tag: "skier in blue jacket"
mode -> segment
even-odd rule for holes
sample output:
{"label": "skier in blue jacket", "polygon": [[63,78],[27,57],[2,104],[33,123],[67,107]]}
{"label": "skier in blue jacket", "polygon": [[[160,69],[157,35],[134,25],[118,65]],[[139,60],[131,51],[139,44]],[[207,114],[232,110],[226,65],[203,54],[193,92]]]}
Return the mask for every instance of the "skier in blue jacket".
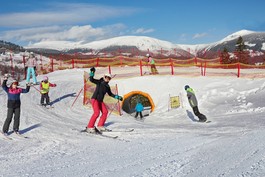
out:
{"label": "skier in blue jacket", "polygon": [[140,117],[142,120],[143,117],[142,112],[144,108],[142,104],[138,101],[135,108],[136,113],[135,118],[137,118],[140,113]]}

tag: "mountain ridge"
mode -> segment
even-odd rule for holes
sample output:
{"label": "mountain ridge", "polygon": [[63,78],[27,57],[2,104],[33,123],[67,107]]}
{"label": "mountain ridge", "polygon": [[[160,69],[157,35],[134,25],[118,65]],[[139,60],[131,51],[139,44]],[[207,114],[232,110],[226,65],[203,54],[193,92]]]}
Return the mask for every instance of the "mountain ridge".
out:
{"label": "mountain ridge", "polygon": [[225,48],[227,48],[229,52],[233,52],[237,40],[241,35],[248,49],[254,51],[265,51],[265,32],[258,32],[246,30],[241,30],[231,34],[220,40],[212,43],[206,44],[195,44],[191,45],[187,44],[174,44],[168,41],[158,39],[150,37],[144,36],[121,36],[97,41],[93,41],[88,43],[84,43],[81,41],[77,42],[63,41],[43,41],[36,43],[30,45],[32,46],[24,46],[25,49],[37,52],[54,53],[72,53],[81,52],[79,53],[95,54],[107,52],[110,53],[117,53],[117,49],[121,52],[129,53],[136,52],[134,53],[147,52],[156,54],[164,52],[163,54],[168,56],[173,55],[180,56],[187,55],[192,56],[196,56],[200,57],[201,54],[207,52],[216,52],[221,51]]}

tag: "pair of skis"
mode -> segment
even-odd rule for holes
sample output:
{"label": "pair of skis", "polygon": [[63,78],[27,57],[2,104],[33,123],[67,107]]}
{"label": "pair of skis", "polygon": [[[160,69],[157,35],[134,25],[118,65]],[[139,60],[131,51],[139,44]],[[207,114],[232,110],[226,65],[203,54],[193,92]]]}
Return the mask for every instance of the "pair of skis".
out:
{"label": "pair of skis", "polygon": [[133,129],[129,129],[119,130],[115,130],[101,131],[96,128],[96,132],[94,133],[90,133],[86,131],[86,129],[79,131],[82,133],[87,133],[88,135],[92,135],[104,137],[107,138],[116,139],[120,136],[114,135],[107,134],[110,133],[114,132],[112,133],[119,132],[131,132],[135,130]]}
{"label": "pair of skis", "polygon": [[3,139],[8,140],[13,140],[13,138],[8,135],[14,134],[18,137],[21,138],[28,139],[29,137],[22,135],[18,133],[12,132],[10,134],[6,134],[1,131],[1,133],[0,133]]}

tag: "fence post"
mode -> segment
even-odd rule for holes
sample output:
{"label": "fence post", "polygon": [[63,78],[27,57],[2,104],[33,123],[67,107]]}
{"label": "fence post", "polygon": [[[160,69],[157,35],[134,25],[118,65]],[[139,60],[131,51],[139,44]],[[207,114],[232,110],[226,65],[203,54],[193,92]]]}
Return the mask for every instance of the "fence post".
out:
{"label": "fence post", "polygon": [[110,65],[108,66],[109,70],[109,74],[111,74],[111,66]]}
{"label": "fence post", "polygon": [[195,55],[194,62],[196,66],[197,64],[197,57]]}
{"label": "fence post", "polygon": [[203,70],[202,61],[201,63],[201,67],[200,65],[201,69],[201,74],[203,77]]}
{"label": "fence post", "polygon": [[239,61],[237,65],[238,67],[238,74],[237,76],[239,79],[240,75],[240,65]]}
{"label": "fence post", "polygon": [[10,57],[11,67],[12,76],[14,79],[14,71],[13,62],[12,53],[10,53]]}
{"label": "fence post", "polygon": [[172,58],[170,58],[171,71],[171,74],[174,75],[174,70]]}
{"label": "fence post", "polygon": [[140,75],[142,76],[143,75],[142,70],[142,60],[140,60]]}
{"label": "fence post", "polygon": [[26,61],[25,60],[25,56],[23,54],[23,58],[24,72],[24,79],[26,79],[27,70],[26,72],[25,68]]}
{"label": "fence post", "polygon": [[74,69],[74,59],[72,59],[72,69]]}
{"label": "fence post", "polygon": [[206,63],[205,61],[204,70],[203,76],[207,75],[206,74]]}
{"label": "fence post", "polygon": [[53,72],[53,68],[54,70],[53,65],[53,59],[50,55],[50,61],[51,65],[50,63],[51,67],[51,72]]}
{"label": "fence post", "polygon": [[98,68],[99,64],[99,56],[96,61],[96,65]]}

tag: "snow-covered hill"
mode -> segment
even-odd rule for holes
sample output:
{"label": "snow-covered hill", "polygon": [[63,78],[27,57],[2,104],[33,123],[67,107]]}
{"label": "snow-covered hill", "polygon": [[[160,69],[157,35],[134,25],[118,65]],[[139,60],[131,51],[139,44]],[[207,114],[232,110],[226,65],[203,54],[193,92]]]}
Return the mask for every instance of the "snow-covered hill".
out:
{"label": "snow-covered hill", "polygon": [[[30,137],[29,139],[22,139],[14,135],[10,135],[14,140],[6,140],[0,139],[0,157],[1,165],[0,172],[1,176],[83,176],[111,176],[199,176],[246,176],[250,177],[265,176],[265,141],[264,137],[265,129],[265,106],[264,102],[265,86],[264,79],[247,79],[232,77],[207,77],[153,76],[123,78],[118,75],[111,81],[110,85],[118,84],[120,94],[123,95],[133,90],[138,90],[146,92],[151,96],[156,106],[154,112],[143,121],[138,121],[129,115],[124,113],[121,117],[111,114],[107,120],[106,125],[111,129],[119,129],[134,128],[135,131],[128,133],[114,133],[120,137],[115,140],[82,134],[77,132],[86,126],[92,113],[92,109],[87,109],[82,106],[82,98],[80,97],[72,108],[71,106],[77,92],[82,88],[83,78],[83,69],[57,71],[49,74],[50,82],[58,84],[56,88],[51,88],[50,95],[55,109],[48,109],[38,106],[41,94],[32,87],[29,93],[21,95],[22,107],[20,128],[23,135]],[[207,124],[197,122],[188,104],[183,87],[187,84],[193,87],[198,98],[200,111],[206,115],[212,122]],[[0,113],[2,117],[0,121],[0,127],[2,127],[7,111],[6,105],[7,99],[6,93],[0,89]],[[183,105],[179,108],[168,111],[168,103],[169,95],[180,95]],[[108,72],[108,68],[97,68],[96,78],[102,77],[103,73]],[[138,67],[129,67],[132,72],[138,70]],[[38,76],[39,81],[44,76]],[[22,82],[22,86],[26,83]]]}

